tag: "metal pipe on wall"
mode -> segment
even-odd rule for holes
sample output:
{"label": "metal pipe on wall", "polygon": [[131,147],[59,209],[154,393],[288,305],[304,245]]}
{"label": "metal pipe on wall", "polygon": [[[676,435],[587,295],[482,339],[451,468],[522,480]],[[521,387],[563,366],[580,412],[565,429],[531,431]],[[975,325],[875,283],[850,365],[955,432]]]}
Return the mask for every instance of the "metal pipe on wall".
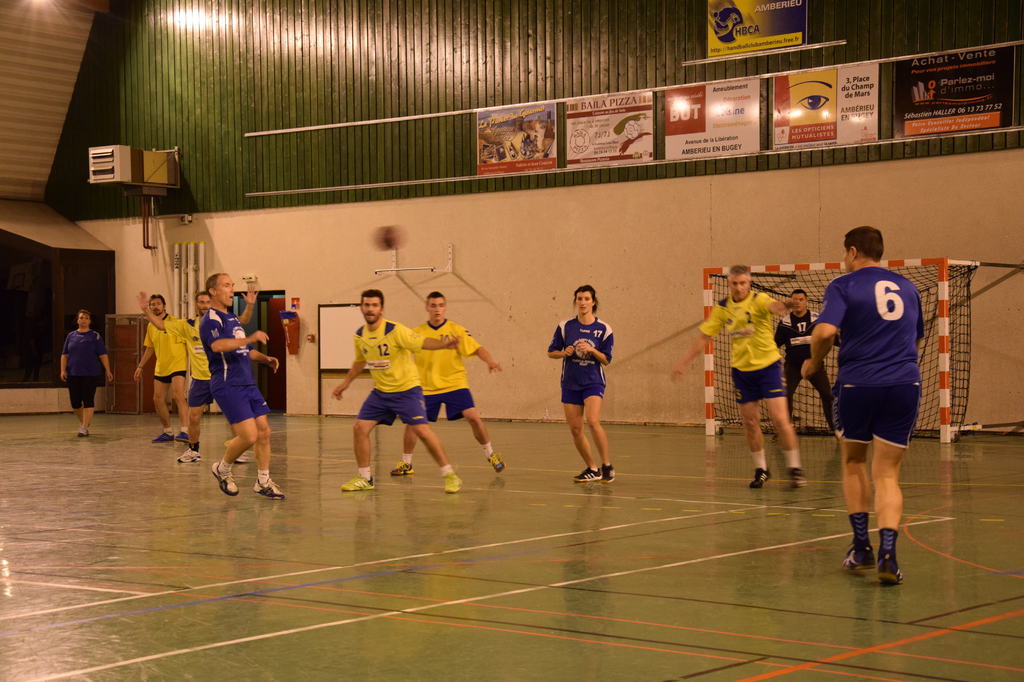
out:
{"label": "metal pipe on wall", "polygon": [[182,268],[182,261],[181,246],[180,242],[175,242],[174,245],[172,261],[172,286],[170,310],[174,311],[175,316],[180,316],[180,283]]}
{"label": "metal pipe on wall", "polygon": [[205,287],[205,282],[208,275],[206,270],[205,255],[205,242],[203,241],[197,242],[198,264],[197,272],[198,276],[197,292],[201,288]]}
{"label": "metal pipe on wall", "polygon": [[183,273],[183,287],[184,319],[191,317],[192,306],[191,303],[191,283],[193,264],[192,242],[185,242],[186,262],[186,266]]}
{"label": "metal pipe on wall", "polygon": [[195,302],[194,298],[199,289],[198,280],[198,244],[190,240],[189,244],[191,256],[190,261],[188,290],[189,310],[189,317],[196,315]]}

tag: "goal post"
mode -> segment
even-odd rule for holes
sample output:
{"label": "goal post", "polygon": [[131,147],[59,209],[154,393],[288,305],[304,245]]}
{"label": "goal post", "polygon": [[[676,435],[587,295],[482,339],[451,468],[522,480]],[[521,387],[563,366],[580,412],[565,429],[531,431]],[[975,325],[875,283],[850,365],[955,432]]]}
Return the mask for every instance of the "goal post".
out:
{"label": "goal post", "polygon": [[[937,436],[941,442],[952,442],[963,425],[967,404],[970,373],[971,279],[980,262],[942,258],[917,259],[894,259],[881,261],[881,266],[903,275],[914,283],[920,293],[925,331],[925,343],[920,361],[922,373],[922,399],[914,436]],[[777,299],[786,299],[795,288],[806,291],[811,311],[819,312],[828,283],[845,272],[842,262],[760,265],[751,266],[752,291],[762,291]],[[706,342],[704,351],[705,431],[708,436],[720,433],[723,426],[741,424],[738,407],[727,388],[730,384],[730,344],[724,334]],[[798,420],[801,432],[827,433],[827,426],[817,397],[807,382],[802,382],[794,398],[794,417]],[[729,266],[705,268],[703,272],[704,318],[710,316],[716,301],[729,295],[727,281]],[[836,378],[838,352],[832,352],[824,366],[832,382]],[[766,414],[762,410],[762,423],[770,429]]]}

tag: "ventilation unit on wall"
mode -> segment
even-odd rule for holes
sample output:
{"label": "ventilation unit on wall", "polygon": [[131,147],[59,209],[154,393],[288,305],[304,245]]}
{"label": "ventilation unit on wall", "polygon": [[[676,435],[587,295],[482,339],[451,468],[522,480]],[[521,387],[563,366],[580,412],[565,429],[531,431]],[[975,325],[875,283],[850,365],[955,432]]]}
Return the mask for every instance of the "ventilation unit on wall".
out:
{"label": "ventilation unit on wall", "polygon": [[178,188],[180,184],[179,171],[179,149],[146,151],[125,145],[110,145],[89,148],[88,157],[88,180],[90,184],[116,183],[146,187]]}

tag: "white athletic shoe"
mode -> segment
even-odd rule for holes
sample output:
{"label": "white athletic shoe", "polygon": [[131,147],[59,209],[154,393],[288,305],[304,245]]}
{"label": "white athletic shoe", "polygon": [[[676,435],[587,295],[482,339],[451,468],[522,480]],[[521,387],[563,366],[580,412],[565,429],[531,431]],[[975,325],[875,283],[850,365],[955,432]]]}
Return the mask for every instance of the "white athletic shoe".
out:
{"label": "white athletic shoe", "polygon": [[238,495],[239,491],[231,472],[224,473],[220,471],[219,461],[213,464],[211,468],[211,472],[217,480],[221,491],[230,496],[234,496]]}
{"label": "white athletic shoe", "polygon": [[184,451],[177,459],[177,462],[182,463],[188,463],[201,461],[201,457],[200,453],[189,448]]}
{"label": "white athletic shoe", "polygon": [[261,486],[257,477],[257,481],[254,483],[253,490],[254,492],[270,499],[276,500],[285,499],[285,494],[280,489],[272,480],[268,479],[266,486]]}
{"label": "white athletic shoe", "polygon": [[252,451],[244,451],[235,461],[235,463],[247,463],[253,461],[254,457]]}

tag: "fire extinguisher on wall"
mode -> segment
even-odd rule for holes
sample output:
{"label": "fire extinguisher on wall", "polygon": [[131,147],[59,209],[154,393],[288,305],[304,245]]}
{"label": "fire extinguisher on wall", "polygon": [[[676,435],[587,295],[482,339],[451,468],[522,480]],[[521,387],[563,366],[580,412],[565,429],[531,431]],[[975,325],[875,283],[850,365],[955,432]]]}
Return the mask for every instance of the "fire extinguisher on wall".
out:
{"label": "fire extinguisher on wall", "polygon": [[288,353],[294,355],[298,353],[300,334],[300,322],[298,314],[298,299],[292,299],[291,309],[280,311],[280,316],[285,335],[286,346]]}

